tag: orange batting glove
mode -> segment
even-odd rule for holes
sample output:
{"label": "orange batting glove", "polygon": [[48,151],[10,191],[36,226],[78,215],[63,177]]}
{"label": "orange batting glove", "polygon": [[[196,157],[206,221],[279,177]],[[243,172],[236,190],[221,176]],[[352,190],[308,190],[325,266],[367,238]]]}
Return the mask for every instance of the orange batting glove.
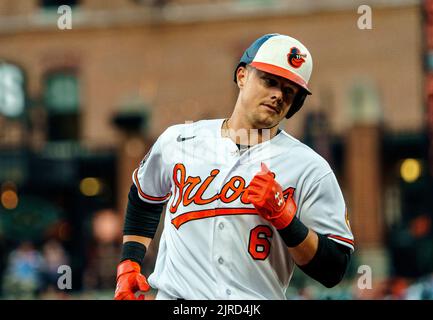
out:
{"label": "orange batting glove", "polygon": [[117,270],[117,282],[114,299],[117,300],[143,300],[145,299],[144,295],[140,295],[138,298],[134,295],[138,291],[149,291],[150,287],[146,280],[145,276],[140,273],[141,269],[140,265],[138,263],[131,260],[125,260],[118,265]]}
{"label": "orange batting glove", "polygon": [[275,176],[263,162],[261,165],[261,171],[254,176],[246,190],[247,194],[246,199],[254,205],[260,216],[271,222],[277,229],[282,229],[288,226],[292,221],[295,216],[297,208],[296,204],[291,196],[285,200],[283,196],[282,187],[278,184],[274,178]]}

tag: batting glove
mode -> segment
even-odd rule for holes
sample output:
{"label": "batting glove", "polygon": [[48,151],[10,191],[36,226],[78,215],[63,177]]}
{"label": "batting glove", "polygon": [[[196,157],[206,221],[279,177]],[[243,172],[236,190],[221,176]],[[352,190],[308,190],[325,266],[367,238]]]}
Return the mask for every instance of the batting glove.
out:
{"label": "batting glove", "polygon": [[261,216],[270,222],[278,229],[282,229],[289,226],[295,216],[297,208],[292,196],[288,197],[288,199],[284,199],[283,195],[282,188],[276,181],[274,178],[275,176],[263,162],[261,165],[261,171],[254,176],[246,190],[247,194],[246,199],[254,205],[260,216]]}
{"label": "batting glove", "polygon": [[141,274],[141,268],[139,264],[131,260],[125,260],[118,265],[117,270],[117,282],[114,299],[117,300],[143,300],[145,299],[144,295],[140,295],[138,298],[135,296],[136,292],[141,291],[145,292],[149,291],[150,287],[144,275]]}

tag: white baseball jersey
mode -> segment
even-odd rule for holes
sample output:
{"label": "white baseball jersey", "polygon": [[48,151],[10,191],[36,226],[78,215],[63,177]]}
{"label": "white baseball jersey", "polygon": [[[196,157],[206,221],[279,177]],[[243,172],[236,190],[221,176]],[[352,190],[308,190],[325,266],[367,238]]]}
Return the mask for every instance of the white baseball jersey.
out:
{"label": "white baseball jersey", "polygon": [[201,121],[169,127],[157,140],[138,168],[133,172],[133,180],[143,201],[154,203],[167,203],[165,219],[155,269],[148,279],[150,285],[159,290],[157,298],[212,299],[285,299],[285,293],[293,273],[294,263],[284,242],[275,228],[257,213],[253,205],[247,202],[242,196],[253,176],[260,171],[262,161],[274,172],[276,181],[281,185],[285,195],[292,195],[297,205],[297,217],[308,227],[353,250],[353,237],[348,223],[345,203],[335,175],[326,161],[311,149],[284,131],[280,132],[268,141],[252,146],[241,154],[237,146],[230,138],[222,137],[221,130],[223,119]]}

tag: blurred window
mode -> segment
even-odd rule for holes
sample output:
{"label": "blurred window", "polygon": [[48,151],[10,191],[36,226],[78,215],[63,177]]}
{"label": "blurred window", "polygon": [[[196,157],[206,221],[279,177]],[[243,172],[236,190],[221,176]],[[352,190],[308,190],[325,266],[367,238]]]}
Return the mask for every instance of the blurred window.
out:
{"label": "blurred window", "polygon": [[25,106],[25,100],[24,77],[22,70],[18,67],[12,64],[6,63],[0,63],[0,114],[9,117],[13,118],[21,116],[23,114]]}
{"label": "blurred window", "polygon": [[45,77],[44,88],[44,101],[48,112],[49,132],[48,130],[49,140],[78,140],[79,122],[79,107],[80,103],[78,79],[74,71],[59,71],[57,72],[52,72]]}
{"label": "blurred window", "polygon": [[77,77],[73,74],[66,72],[60,72],[51,74],[46,77],[45,88],[45,102],[47,107],[51,112],[56,113],[60,113],[64,114],[77,112],[79,103],[79,93],[78,82]]}
{"label": "blurred window", "polygon": [[41,7],[48,8],[52,8],[56,7],[56,8],[62,5],[64,5],[75,6],[79,4],[79,0],[40,0],[40,3]]}

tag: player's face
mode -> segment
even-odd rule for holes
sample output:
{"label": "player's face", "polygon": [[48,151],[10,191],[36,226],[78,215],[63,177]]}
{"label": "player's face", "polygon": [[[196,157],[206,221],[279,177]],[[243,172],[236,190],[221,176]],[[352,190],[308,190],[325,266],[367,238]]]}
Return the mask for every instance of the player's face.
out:
{"label": "player's face", "polygon": [[242,69],[238,72],[245,72],[244,77],[241,81],[240,91],[241,107],[244,115],[255,128],[269,128],[275,126],[284,119],[292,103],[295,96],[299,90],[299,87],[287,79],[264,72],[251,67]]}

